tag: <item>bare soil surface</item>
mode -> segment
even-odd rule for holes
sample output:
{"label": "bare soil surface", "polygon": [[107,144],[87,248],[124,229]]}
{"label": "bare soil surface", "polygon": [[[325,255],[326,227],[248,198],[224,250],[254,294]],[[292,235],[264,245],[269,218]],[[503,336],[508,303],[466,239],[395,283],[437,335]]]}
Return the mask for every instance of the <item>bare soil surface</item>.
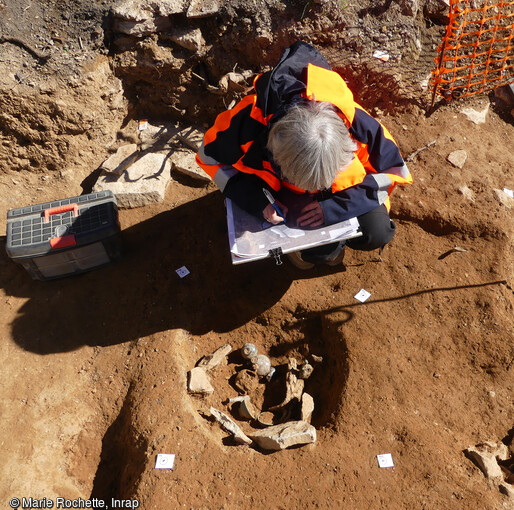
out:
{"label": "bare soil surface", "polygon": [[[137,36],[116,33],[112,1],[23,2],[0,0],[0,223],[4,229],[8,209],[88,193],[101,164],[118,146],[137,140],[137,120],[142,117],[204,126],[243,92],[209,93],[234,66],[256,73],[274,63],[283,46],[299,38],[313,42],[348,80],[356,98],[389,128],[408,161],[416,183],[392,195],[392,214],[399,231],[382,255],[347,251],[344,268],[318,267],[307,272],[269,260],[233,266],[229,256],[223,198],[213,184],[204,185],[174,172],[163,202],[120,212],[124,257],[118,262],[76,277],[45,282],[33,281],[24,269],[0,251],[1,425],[0,502],[7,509],[11,498],[61,498],[137,499],[143,509],[321,508],[460,509],[509,509],[514,500],[464,455],[465,448],[486,441],[510,443],[514,432],[513,221],[514,201],[503,189],[514,189],[511,106],[490,94],[446,104],[425,115],[429,94],[422,83],[429,75],[445,18],[437,2],[348,2],[220,2],[220,11],[208,18],[171,17],[178,28],[200,28],[205,41],[197,51],[185,50],[160,33]],[[244,365],[238,350],[249,341],[281,368],[292,357],[300,360],[313,354],[324,357],[305,386],[316,402],[312,422],[318,431],[316,443],[273,453],[237,444],[210,418],[210,405],[231,414],[225,400],[237,395],[232,376]],[[227,342],[235,350],[211,376],[215,392],[209,397],[190,396],[186,389],[186,375],[197,361]],[[155,470],[157,453],[176,454],[174,470]],[[460,111],[465,107],[488,111],[485,123],[476,124]],[[465,150],[469,157],[461,170],[446,159],[455,150]],[[377,454],[392,453],[395,467],[380,469]],[[390,53],[387,64],[371,56],[378,47]],[[372,294],[364,304],[353,297],[362,287]],[[181,279],[174,271],[185,264],[191,274]],[[237,421],[249,433],[252,423]]]}

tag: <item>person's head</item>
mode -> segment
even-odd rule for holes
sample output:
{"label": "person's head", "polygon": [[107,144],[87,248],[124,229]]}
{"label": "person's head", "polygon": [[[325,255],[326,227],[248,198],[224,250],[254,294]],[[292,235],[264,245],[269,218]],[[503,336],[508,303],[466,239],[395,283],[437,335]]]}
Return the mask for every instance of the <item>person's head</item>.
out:
{"label": "person's head", "polygon": [[272,127],[269,134],[267,147],[271,152],[274,160],[281,168],[283,176],[294,185],[308,191],[312,191],[330,188],[335,178],[340,171],[351,162],[354,156],[353,151],[357,148],[356,144],[349,135],[347,127],[330,103],[310,101],[293,105]]}

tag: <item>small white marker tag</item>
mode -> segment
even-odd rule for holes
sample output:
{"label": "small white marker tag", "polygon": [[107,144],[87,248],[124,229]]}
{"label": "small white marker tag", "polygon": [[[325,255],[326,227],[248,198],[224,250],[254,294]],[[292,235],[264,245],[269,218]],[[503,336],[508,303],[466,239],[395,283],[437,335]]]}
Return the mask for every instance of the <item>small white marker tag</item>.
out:
{"label": "small white marker tag", "polygon": [[155,469],[172,469],[174,464],[175,456],[175,454],[158,454],[156,460]]}
{"label": "small white marker tag", "polygon": [[176,270],[176,273],[181,277],[179,278],[183,278],[189,274],[190,274],[190,272],[184,265]]}
{"label": "small white marker tag", "polygon": [[389,61],[389,59],[390,57],[388,53],[384,51],[376,50],[373,54],[374,57],[379,59],[385,62]]}
{"label": "small white marker tag", "polygon": [[148,121],[146,120],[140,120],[138,123],[138,129],[139,131],[146,130],[148,127]]}
{"label": "small white marker tag", "polygon": [[506,194],[512,198],[514,198],[514,191],[510,189],[506,188],[503,189],[503,190]]}
{"label": "small white marker tag", "polygon": [[392,456],[389,452],[385,454],[381,454],[377,455],[377,459],[378,461],[379,467],[382,468],[394,467]]}
{"label": "small white marker tag", "polygon": [[371,293],[370,293],[364,289],[362,289],[353,297],[356,299],[361,302],[365,302],[371,295]]}

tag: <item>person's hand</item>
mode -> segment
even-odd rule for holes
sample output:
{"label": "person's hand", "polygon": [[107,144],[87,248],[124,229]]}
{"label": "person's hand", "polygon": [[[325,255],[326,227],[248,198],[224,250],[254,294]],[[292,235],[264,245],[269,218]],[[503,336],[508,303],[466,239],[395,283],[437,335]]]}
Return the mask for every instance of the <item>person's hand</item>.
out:
{"label": "person's hand", "polygon": [[324,224],[324,218],[323,211],[319,202],[317,201],[312,201],[302,208],[300,216],[297,219],[298,225],[302,227],[316,227],[320,226]]}
{"label": "person's hand", "polygon": [[[268,204],[262,213],[265,220],[272,224],[276,225],[285,221],[276,211],[272,204]],[[285,218],[287,215],[288,208],[283,204],[275,200],[276,205],[280,208]]]}

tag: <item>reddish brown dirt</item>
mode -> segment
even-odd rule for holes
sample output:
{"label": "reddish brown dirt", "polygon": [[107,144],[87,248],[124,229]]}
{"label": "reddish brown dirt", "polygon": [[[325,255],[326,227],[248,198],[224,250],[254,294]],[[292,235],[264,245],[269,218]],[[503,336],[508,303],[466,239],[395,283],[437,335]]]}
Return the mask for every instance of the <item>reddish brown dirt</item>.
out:
{"label": "reddish brown dirt", "polygon": [[[373,110],[373,99],[357,96],[390,129],[406,157],[435,139],[437,143],[420,152],[410,165],[416,183],[394,194],[392,214],[398,226],[397,235],[378,260],[377,253],[346,252],[346,269],[323,267],[303,272],[286,263],[278,267],[270,260],[234,266],[230,262],[222,196],[213,185],[203,186],[176,174],[163,203],[120,212],[124,253],[122,261],[80,276],[47,282],[34,281],[2,251],[0,257],[0,356],[2,367],[0,499],[5,508],[12,497],[63,498],[137,499],[143,509],[350,508],[433,509],[506,509],[513,503],[462,453],[465,448],[483,441],[509,441],[514,424],[513,233],[513,201],[502,192],[503,188],[514,189],[511,146],[514,122],[491,95],[444,106],[428,118],[415,106]],[[242,362],[236,351],[213,374],[214,395],[204,398],[187,395],[186,374],[202,356],[229,342],[235,350],[252,341],[277,364],[312,353],[324,358],[305,385],[316,401],[313,422],[319,435],[315,444],[271,454],[233,443],[208,414],[210,405],[229,413],[224,401],[237,393],[229,381]],[[83,181],[108,152],[99,146],[110,137],[103,134],[92,140],[79,133],[75,144],[85,146],[76,172],[2,168],[0,176],[2,229],[8,208],[81,194]],[[481,109],[491,103],[486,124],[474,125],[459,110],[465,106]],[[174,470],[154,470],[157,453],[175,453]],[[469,152],[464,168],[453,168],[445,157],[457,148]],[[391,452],[396,467],[380,470],[376,455]],[[353,298],[362,287],[372,294],[362,305]],[[185,264],[191,274],[181,280],[174,271]],[[94,94],[85,98],[84,113],[95,104]]]}
{"label": "reddish brown dirt", "polygon": [[[513,424],[512,254],[506,231],[487,233],[488,222],[506,208],[494,201],[490,185],[475,192],[489,204],[469,218],[458,214],[464,198],[454,189],[459,182],[479,181],[481,149],[503,132],[513,134],[513,127],[491,112],[487,124],[476,127],[450,107],[427,119],[413,112],[387,120],[406,154],[436,137],[442,141],[421,154],[411,166],[417,182],[393,202],[399,230],[379,263],[376,255],[348,251],[345,271],[322,267],[308,272],[266,261],[233,267],[229,261],[222,198],[213,188],[190,187],[191,183],[173,182],[163,204],[121,212],[125,256],[121,262],[79,277],[49,282],[33,282],[21,267],[2,257],[3,459],[4,496],[138,497],[144,508],[295,508],[304,506],[326,508],[502,508],[504,497],[463,454],[464,448],[484,440],[498,441],[506,437]],[[212,380],[217,392],[206,400],[186,395],[186,373],[199,358],[226,342],[237,349],[250,340],[277,363],[312,352],[323,356],[324,362],[307,383],[317,403],[313,421],[318,430],[318,442],[310,446],[267,455],[251,448],[234,446],[207,416],[210,404],[226,411],[223,401],[237,393],[226,382],[241,361],[235,354]],[[453,138],[466,138],[471,162],[461,171],[454,170],[443,160],[450,147],[447,123]],[[155,454],[176,453],[174,471],[154,471]],[[396,467],[379,470],[375,455],[392,452]],[[495,150],[494,168],[508,168],[510,156]],[[512,186],[511,176],[492,173],[498,187]],[[352,296],[363,287],[373,295],[362,305]],[[173,271],[184,264],[192,273],[182,280]],[[443,256],[456,245],[467,250]]]}

